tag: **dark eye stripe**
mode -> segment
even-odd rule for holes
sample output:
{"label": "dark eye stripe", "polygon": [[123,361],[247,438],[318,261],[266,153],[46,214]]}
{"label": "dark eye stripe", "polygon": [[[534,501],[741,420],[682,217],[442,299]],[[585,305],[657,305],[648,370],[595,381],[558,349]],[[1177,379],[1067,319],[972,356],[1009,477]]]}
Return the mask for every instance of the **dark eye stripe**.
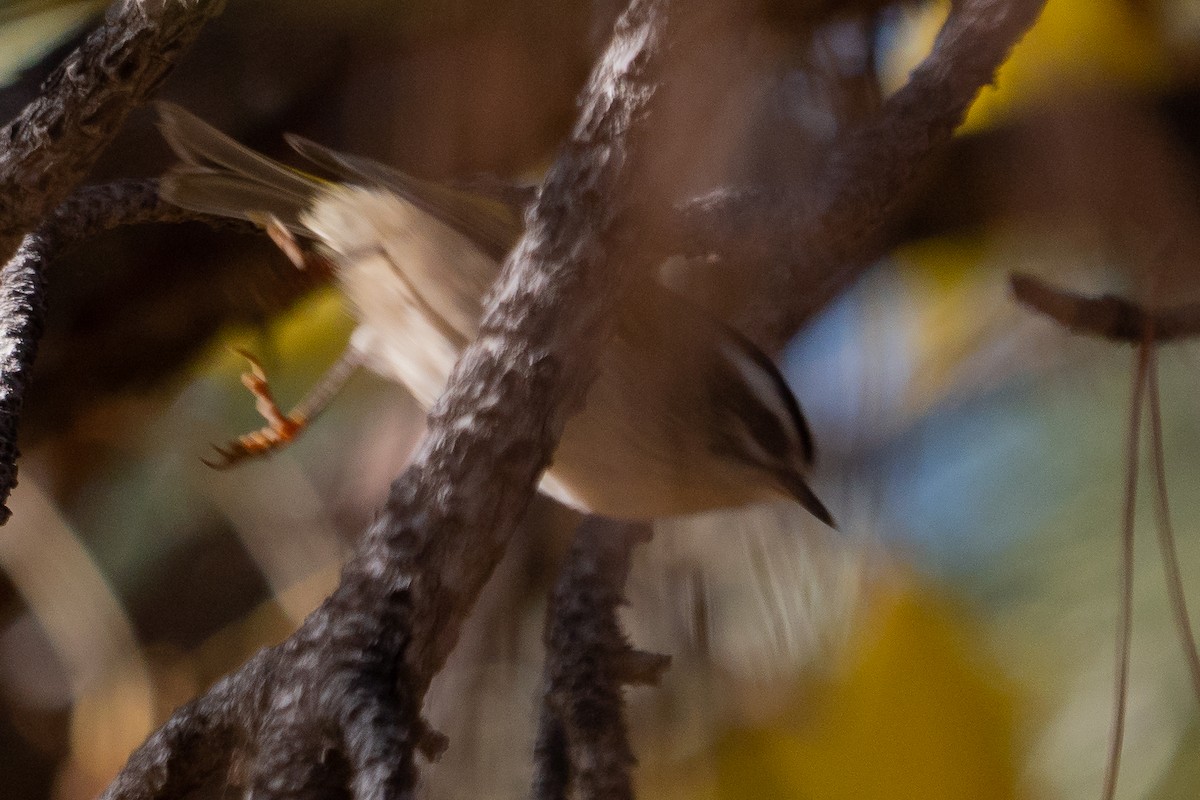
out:
{"label": "dark eye stripe", "polygon": [[762,404],[740,372],[721,362],[712,372],[709,383],[716,415],[713,426],[713,449],[727,457],[754,464],[772,471],[794,464],[794,448],[796,439],[781,419]]}
{"label": "dark eye stripe", "polygon": [[[754,384],[764,395],[763,399],[748,395],[747,387],[741,383],[736,391],[741,393],[740,401],[743,414],[750,415],[749,409],[756,409],[760,414],[768,417],[779,432],[777,437],[788,444],[798,442],[805,465],[811,466],[815,455],[815,446],[806,421],[795,397],[772,361],[747,339],[731,328],[726,328],[727,338],[721,342],[720,354],[727,368]],[[764,408],[764,403],[778,402],[782,407],[783,415],[771,414],[769,408]],[[767,435],[766,429],[753,427],[761,423],[748,422],[756,432]],[[785,432],[781,423],[786,420],[791,423],[791,430]],[[754,375],[748,374],[753,369]]]}
{"label": "dark eye stripe", "polygon": [[747,429],[753,442],[760,447],[777,463],[786,461],[794,438],[790,436],[777,417],[761,404],[758,397],[743,383],[737,383],[736,388],[732,393],[738,404],[737,408],[740,420]]}

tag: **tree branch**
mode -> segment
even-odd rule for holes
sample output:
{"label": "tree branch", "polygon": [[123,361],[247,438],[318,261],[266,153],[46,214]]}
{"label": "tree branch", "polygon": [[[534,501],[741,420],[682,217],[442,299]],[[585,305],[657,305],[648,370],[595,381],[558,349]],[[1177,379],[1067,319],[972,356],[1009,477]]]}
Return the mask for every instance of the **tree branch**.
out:
{"label": "tree branch", "polygon": [[37,226],[83,178],[122,125],[128,113],[149,98],[205,24],[223,9],[224,0],[119,0],[110,7],[103,23],[46,79],[39,97],[0,131],[0,254],[7,256],[18,237]]}
{"label": "tree branch", "polygon": [[[478,340],[461,357],[444,395],[430,414],[428,433],[411,467],[394,483],[386,505],[345,568],[338,588],[286,643],[263,652],[219,686],[234,699],[206,724],[243,731],[254,753],[246,778],[257,797],[309,797],[318,778],[313,765],[344,762],[355,798],[406,797],[414,785],[413,748],[435,755],[442,743],[423,726],[419,713],[424,693],[458,637],[462,623],[507,544],[532,495],[569,413],[582,401],[611,325],[612,312],[636,274],[637,261],[621,250],[616,227],[635,173],[636,140],[654,88],[649,76],[662,38],[664,0],[635,0],[618,25],[612,43],[582,95],[580,121],[548,175],[520,242],[508,260],[487,304]],[[170,737],[155,735],[135,753],[121,777],[103,794],[104,800],[165,798],[168,785],[191,768]],[[202,697],[167,726],[187,726],[192,709],[208,702]]]}
{"label": "tree branch", "polygon": [[1148,309],[1126,299],[1109,294],[1098,297],[1086,297],[1053,286],[1032,276],[1018,273],[1011,276],[1010,283],[1015,298],[1025,306],[1052,319],[1072,332],[1132,344],[1141,344],[1149,339],[1160,344],[1200,336],[1200,304],[1193,303],[1170,308]]}
{"label": "tree branch", "polygon": [[[159,201],[156,181],[135,181],[129,180],[85,188],[77,192],[55,210],[36,231],[25,236],[15,255],[0,271],[0,525],[7,521],[11,513],[5,504],[17,480],[17,430],[19,415],[42,330],[45,308],[44,292],[46,267],[66,248],[115,227],[150,222],[178,222],[202,217]],[[204,217],[210,224],[229,225],[227,221]]]}
{"label": "tree branch", "polygon": [[710,305],[770,352],[779,349],[806,321],[859,276],[884,247],[883,234],[896,209],[937,150],[949,140],[981,88],[990,83],[1014,44],[1038,17],[1045,0],[959,0],[946,21],[928,58],[913,72],[907,84],[887,100],[875,120],[839,139],[826,161],[824,175],[790,177],[788,186],[766,191],[752,189],[723,191],[695,200],[684,208],[673,249],[692,255],[722,254],[745,287],[731,293],[730,280],[718,280],[706,299]]}
{"label": "tree branch", "polygon": [[[16,481],[16,433],[17,419],[42,330],[44,311],[44,266],[64,244],[86,236],[89,228],[102,229],[120,223],[95,211],[105,206],[106,198],[85,192],[46,219],[76,186],[120,128],[129,111],[149,98],[208,19],[220,12],[224,0],[122,0],[109,8],[104,24],[92,32],[44,82],[40,95],[0,132],[0,257],[8,257],[21,235],[35,227],[0,271],[0,429],[0,525],[11,515],[4,503]],[[150,190],[151,199],[125,196],[108,207],[113,214],[148,212],[157,201],[156,191]]]}
{"label": "tree branch", "polygon": [[579,528],[547,610],[545,686],[535,757],[534,800],[565,800],[573,783],[579,800],[631,800],[633,796],[631,769],[635,762],[624,727],[622,689],[626,683],[655,683],[669,663],[669,657],[634,650],[625,638],[617,616],[633,546],[650,538],[648,527],[588,518]]}

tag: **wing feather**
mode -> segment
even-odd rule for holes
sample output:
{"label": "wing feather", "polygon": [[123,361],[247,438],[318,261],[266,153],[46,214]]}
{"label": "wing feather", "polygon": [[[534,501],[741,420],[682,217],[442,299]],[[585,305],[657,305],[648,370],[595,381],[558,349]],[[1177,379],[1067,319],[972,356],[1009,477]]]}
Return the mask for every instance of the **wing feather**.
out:
{"label": "wing feather", "polygon": [[419,179],[369,159],[336,151],[295,135],[289,135],[285,138],[296,151],[322,169],[344,180],[368,187],[382,187],[399,195],[468,238],[487,255],[497,261],[502,260],[514,246],[522,231],[523,221],[512,205],[501,200]]}
{"label": "wing feather", "polygon": [[157,105],[160,118],[159,125],[165,139],[183,163],[164,175],[160,191],[165,200],[181,207],[221,216],[249,219],[256,214],[271,213],[295,232],[304,232],[298,218],[327,183],[261,155],[242,145],[178,106],[160,101]]}

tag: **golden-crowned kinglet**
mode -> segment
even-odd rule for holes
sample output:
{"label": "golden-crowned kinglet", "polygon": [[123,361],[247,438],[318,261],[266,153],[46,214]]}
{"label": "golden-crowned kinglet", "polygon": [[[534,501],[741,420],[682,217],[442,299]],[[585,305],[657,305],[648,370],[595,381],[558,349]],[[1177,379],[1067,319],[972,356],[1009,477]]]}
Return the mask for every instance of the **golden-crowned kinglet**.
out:
{"label": "golden-crowned kinglet", "polygon": [[[458,355],[477,335],[484,296],[522,231],[524,203],[520,192],[456,188],[419,180],[366,159],[338,153],[297,137],[288,140],[298,152],[338,178],[338,183],[322,180],[283,165],[247,149],[176,106],[160,104],[161,130],[183,163],[163,177],[161,193],[168,202],[196,211],[249,220],[315,241],[321,254],[329,261],[359,323],[349,346],[371,370],[405,385],[424,409],[430,408],[443,389]],[[811,437],[796,401],[771,361],[740,335],[659,286],[646,314],[624,314],[582,410],[569,420],[540,489],[572,507],[615,518],[644,519],[792,497],[828,525],[832,518],[803,478],[814,456]]]}

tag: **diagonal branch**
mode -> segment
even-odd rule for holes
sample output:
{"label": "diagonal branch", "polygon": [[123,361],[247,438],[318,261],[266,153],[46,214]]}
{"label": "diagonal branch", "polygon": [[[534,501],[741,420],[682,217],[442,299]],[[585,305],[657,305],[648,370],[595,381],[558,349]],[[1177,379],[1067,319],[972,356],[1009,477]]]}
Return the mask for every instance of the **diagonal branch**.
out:
{"label": "diagonal branch", "polygon": [[[407,797],[415,782],[414,749],[434,757],[443,743],[423,725],[419,713],[426,689],[454,645],[463,622],[523,514],[569,413],[583,400],[617,305],[637,273],[638,262],[621,248],[617,223],[632,191],[636,146],[653,93],[652,75],[661,45],[666,0],[635,0],[617,26],[612,43],[582,95],[580,121],[551,170],[527,221],[526,233],[508,260],[488,303],[478,340],[462,355],[445,394],[430,414],[430,429],[411,467],[393,484],[387,504],[345,568],[338,588],[286,643],[263,652],[222,683],[229,719],[254,747],[247,780],[256,798],[311,797],[320,778],[313,765],[342,763],[357,799]],[[186,756],[173,750],[173,740],[155,735],[131,757],[128,767],[104,795],[105,800],[146,800],[169,797],[166,786],[191,771]],[[206,704],[202,697],[167,725],[187,728],[193,708]]]}
{"label": "diagonal branch", "polygon": [[[411,586],[429,617],[419,620],[406,661],[417,677],[426,682],[440,667],[456,639],[459,626],[514,530],[552,453],[567,417],[580,405],[595,374],[595,365],[611,328],[613,312],[637,274],[638,261],[625,250],[616,224],[634,191],[636,138],[654,90],[650,76],[665,22],[665,0],[634,0],[618,25],[614,38],[583,94],[580,119],[569,141],[559,154],[528,217],[525,234],[507,260],[489,301],[477,341],[463,354],[452,375],[449,388],[429,414],[430,429],[410,469],[393,485],[384,515],[369,530],[360,556],[348,567],[348,575],[384,578],[398,588]],[[437,587],[421,583],[431,569],[438,574]]]}
{"label": "diagonal branch", "polygon": [[1045,0],[959,0],[949,16],[931,52],[901,89],[886,101],[877,118],[838,140],[820,176],[788,176],[790,184],[773,190],[726,190],[696,200],[684,208],[676,246],[692,255],[719,253],[727,258],[746,285],[729,301],[730,281],[719,281],[708,303],[771,352],[781,347],[802,324],[857,278],[884,249],[884,228],[935,152],[950,139],[978,92],[991,81],[1014,44],[1037,19]]}
{"label": "diagonal branch", "polygon": [[102,24],[45,80],[40,96],[0,131],[0,255],[7,256],[19,236],[37,226],[83,178],[122,125],[128,113],[150,97],[205,24],[222,10],[225,0],[119,0],[110,7]]}

